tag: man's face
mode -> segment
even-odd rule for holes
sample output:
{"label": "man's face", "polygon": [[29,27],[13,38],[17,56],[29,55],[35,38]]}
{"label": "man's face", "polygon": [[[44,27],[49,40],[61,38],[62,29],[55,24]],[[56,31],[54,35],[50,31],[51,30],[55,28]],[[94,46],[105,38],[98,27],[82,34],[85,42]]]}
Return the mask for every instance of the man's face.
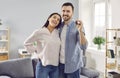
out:
{"label": "man's face", "polygon": [[62,17],[64,21],[69,21],[71,18],[73,14],[73,11],[71,6],[63,6],[62,9]]}

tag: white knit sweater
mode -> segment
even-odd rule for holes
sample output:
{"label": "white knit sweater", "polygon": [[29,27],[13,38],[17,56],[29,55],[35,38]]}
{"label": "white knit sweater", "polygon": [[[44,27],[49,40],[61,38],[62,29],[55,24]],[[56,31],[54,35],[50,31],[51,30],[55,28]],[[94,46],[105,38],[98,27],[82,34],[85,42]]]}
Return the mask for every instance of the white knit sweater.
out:
{"label": "white knit sweater", "polygon": [[[42,64],[43,66],[50,65],[58,66],[59,62],[59,56],[60,44],[59,31],[56,29],[53,30],[51,34],[48,29],[45,27],[44,28],[38,29],[33,32],[25,41],[24,43],[25,47],[26,48],[28,52],[32,53],[36,51],[37,51],[39,59],[40,58],[42,62]],[[36,47],[32,44],[36,41],[37,42],[37,46]]]}

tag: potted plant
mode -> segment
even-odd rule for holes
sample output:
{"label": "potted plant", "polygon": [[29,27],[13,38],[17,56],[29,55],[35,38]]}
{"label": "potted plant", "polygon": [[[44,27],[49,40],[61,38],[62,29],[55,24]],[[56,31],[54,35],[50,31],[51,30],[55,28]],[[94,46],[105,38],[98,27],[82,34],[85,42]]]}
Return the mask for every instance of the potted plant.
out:
{"label": "potted plant", "polygon": [[93,43],[98,45],[98,49],[101,49],[101,44],[104,44],[105,42],[105,38],[98,36],[96,37],[94,37],[93,42]]}

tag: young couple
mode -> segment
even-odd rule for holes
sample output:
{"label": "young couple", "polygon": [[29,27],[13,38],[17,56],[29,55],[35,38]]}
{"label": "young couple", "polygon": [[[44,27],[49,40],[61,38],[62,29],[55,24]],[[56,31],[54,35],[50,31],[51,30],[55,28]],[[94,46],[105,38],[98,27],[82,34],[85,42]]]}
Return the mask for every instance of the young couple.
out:
{"label": "young couple", "polygon": [[[35,50],[38,54],[39,61],[36,66],[36,78],[73,78],[80,78],[80,64],[81,66],[80,59],[80,54],[81,50],[85,50],[87,46],[87,40],[86,40],[82,22],[79,19],[77,22],[73,20],[72,21],[72,17],[74,12],[74,7],[72,4],[72,3],[67,2],[63,4],[61,8],[62,10],[62,15],[61,15],[57,13],[52,13],[48,18],[44,26],[41,28],[34,31],[31,36],[29,36],[26,40],[24,44],[28,52],[35,52]],[[37,42],[37,46],[35,48],[33,42]],[[62,20],[63,17],[63,22]]]}

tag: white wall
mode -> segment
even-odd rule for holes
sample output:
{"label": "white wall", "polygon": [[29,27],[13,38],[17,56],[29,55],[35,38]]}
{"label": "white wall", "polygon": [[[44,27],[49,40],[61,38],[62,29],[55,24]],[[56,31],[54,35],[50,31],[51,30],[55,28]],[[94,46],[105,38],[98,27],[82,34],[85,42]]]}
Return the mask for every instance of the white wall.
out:
{"label": "white wall", "polygon": [[112,12],[112,27],[116,28],[120,28],[120,7],[119,9],[120,5],[120,0],[111,0]]}
{"label": "white wall", "polygon": [[92,22],[91,17],[92,17],[91,10],[92,7],[91,0],[80,0],[79,3],[79,9],[80,7],[79,13],[79,17],[83,22],[84,27],[85,29],[86,37],[89,43],[89,45],[92,41],[91,42],[91,37],[92,33],[91,32],[93,27],[91,25],[91,20]]}
{"label": "white wall", "polygon": [[61,5],[65,2],[72,2],[75,7],[75,11],[74,16],[75,19],[78,18],[78,0],[52,0],[54,1],[48,0],[0,0],[0,19],[4,20],[3,21],[3,24],[6,26],[10,27],[10,58],[17,58],[18,56],[18,50],[19,48],[23,48],[23,43],[26,38],[37,28],[41,27],[46,21],[48,16],[53,12],[57,12],[61,13]]}

